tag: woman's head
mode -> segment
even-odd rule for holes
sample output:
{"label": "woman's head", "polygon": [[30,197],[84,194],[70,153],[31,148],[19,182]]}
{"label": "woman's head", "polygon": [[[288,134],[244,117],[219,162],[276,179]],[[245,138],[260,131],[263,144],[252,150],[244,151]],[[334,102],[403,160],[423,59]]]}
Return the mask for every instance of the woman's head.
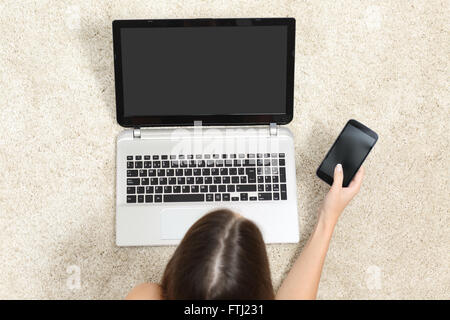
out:
{"label": "woman's head", "polygon": [[189,229],[170,260],[165,270],[162,281],[163,296],[167,299],[273,299],[274,296],[269,267],[265,246],[262,236],[257,226],[249,220],[228,210],[217,210],[206,215],[200,219]]}

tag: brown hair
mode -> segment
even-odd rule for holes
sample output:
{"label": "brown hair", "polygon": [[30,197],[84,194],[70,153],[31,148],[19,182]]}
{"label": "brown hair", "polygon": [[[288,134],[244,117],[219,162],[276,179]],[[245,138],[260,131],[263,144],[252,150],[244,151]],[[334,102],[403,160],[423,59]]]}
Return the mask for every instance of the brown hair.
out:
{"label": "brown hair", "polygon": [[166,266],[161,285],[163,298],[168,299],[273,299],[274,295],[265,245],[260,230],[253,222],[228,210],[216,210],[204,216],[191,226]]}

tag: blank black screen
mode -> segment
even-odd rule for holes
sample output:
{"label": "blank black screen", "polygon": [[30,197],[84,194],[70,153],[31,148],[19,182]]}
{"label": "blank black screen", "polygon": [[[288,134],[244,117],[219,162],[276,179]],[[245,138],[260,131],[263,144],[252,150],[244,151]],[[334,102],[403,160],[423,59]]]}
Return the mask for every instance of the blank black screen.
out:
{"label": "blank black screen", "polygon": [[352,125],[348,124],[344,129],[322,164],[319,170],[331,177],[334,177],[334,168],[339,163],[343,165],[344,177],[343,186],[346,187],[350,182],[352,178],[375,143],[375,139]]}
{"label": "blank black screen", "polygon": [[286,114],[287,53],[287,26],[222,26],[216,27],[129,28],[121,28],[121,41],[124,113],[125,117],[134,116],[226,115]]}

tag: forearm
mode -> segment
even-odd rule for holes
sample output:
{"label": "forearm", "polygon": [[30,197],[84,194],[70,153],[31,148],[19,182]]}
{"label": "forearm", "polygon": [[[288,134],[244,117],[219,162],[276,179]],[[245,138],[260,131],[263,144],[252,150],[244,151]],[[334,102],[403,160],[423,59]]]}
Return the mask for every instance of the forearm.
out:
{"label": "forearm", "polygon": [[290,271],[277,293],[277,299],[315,299],[316,297],[322,270],[329,244],[334,228],[334,223],[328,223],[323,219],[321,214],[315,227],[313,232],[303,250]]}

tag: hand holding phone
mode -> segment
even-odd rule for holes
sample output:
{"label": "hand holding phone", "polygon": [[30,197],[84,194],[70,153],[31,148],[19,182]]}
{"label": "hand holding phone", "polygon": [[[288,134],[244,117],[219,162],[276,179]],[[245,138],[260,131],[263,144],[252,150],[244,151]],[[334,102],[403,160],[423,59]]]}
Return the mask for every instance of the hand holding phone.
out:
{"label": "hand holding phone", "polygon": [[334,181],[321,206],[319,212],[319,219],[323,221],[325,225],[333,228],[342,212],[348,204],[359,191],[361,186],[364,174],[364,167],[360,168],[352,180],[348,187],[342,187],[344,175],[343,174],[342,166],[339,163],[334,170]]}
{"label": "hand holding phone", "polygon": [[352,119],[348,121],[344,128],[330,149],[316,172],[317,176],[332,186],[334,178],[334,171],[337,164],[340,163],[343,169],[343,177],[342,186],[347,187],[359,169],[378,139],[378,135],[372,130],[357,121]]}

